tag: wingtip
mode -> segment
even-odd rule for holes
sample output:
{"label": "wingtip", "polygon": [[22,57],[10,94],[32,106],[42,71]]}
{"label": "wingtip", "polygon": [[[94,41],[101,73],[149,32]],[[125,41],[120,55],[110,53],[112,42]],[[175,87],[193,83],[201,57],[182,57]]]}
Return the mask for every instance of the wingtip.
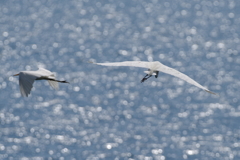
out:
{"label": "wingtip", "polygon": [[20,73],[12,75],[13,76],[19,76]]}
{"label": "wingtip", "polygon": [[96,64],[93,62],[93,61],[88,61],[88,63]]}
{"label": "wingtip", "polygon": [[208,90],[204,90],[207,92],[211,94],[219,96],[218,95],[218,94],[210,91]]}
{"label": "wingtip", "polygon": [[21,96],[24,97],[26,97],[27,98],[29,94],[25,93],[22,93],[21,91]]}

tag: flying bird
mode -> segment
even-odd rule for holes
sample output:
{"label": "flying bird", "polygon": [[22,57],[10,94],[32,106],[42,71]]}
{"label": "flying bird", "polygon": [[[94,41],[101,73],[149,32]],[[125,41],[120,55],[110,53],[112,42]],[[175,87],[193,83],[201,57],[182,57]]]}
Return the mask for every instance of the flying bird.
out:
{"label": "flying bird", "polygon": [[186,75],[176,70],[165,65],[164,65],[158,61],[151,62],[141,61],[123,61],[125,62],[121,62],[103,63],[97,63],[89,62],[91,63],[99,65],[108,66],[130,66],[134,67],[147,68],[148,70],[143,72],[147,74],[146,75],[141,81],[142,82],[146,81],[146,80],[154,75],[156,79],[158,76],[159,72],[164,72],[164,73],[172,75],[181,79],[204,90],[209,93],[217,95],[215,94],[217,93],[212,92],[208,89],[204,87],[194,80]]}
{"label": "flying bird", "polygon": [[58,83],[58,82],[63,83],[68,83],[70,82],[57,80],[55,79],[55,75],[50,71],[43,68],[40,68],[36,71],[22,71],[19,73],[12,76],[19,76],[19,84],[21,95],[24,97],[28,97],[28,96],[30,93],[33,86],[34,81],[37,80],[47,80],[49,84],[52,88],[57,89],[59,88]]}

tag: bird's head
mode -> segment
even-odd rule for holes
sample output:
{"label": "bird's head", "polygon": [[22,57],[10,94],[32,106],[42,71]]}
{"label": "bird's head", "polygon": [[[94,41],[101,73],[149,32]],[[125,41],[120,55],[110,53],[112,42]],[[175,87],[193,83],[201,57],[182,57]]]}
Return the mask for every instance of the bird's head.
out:
{"label": "bird's head", "polygon": [[149,71],[145,71],[143,72],[147,74],[150,75],[150,71],[148,70]]}
{"label": "bird's head", "polygon": [[149,75],[153,75],[153,76],[157,74],[152,70],[147,70],[149,71],[145,71],[143,72]]}

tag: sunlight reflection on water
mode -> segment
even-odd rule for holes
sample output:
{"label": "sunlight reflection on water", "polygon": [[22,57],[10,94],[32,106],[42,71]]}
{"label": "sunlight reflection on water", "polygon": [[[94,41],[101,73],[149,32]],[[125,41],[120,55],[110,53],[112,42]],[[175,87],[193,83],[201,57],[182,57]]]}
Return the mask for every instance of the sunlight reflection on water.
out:
{"label": "sunlight reflection on water", "polygon": [[[0,24],[0,59],[1,63],[0,76],[0,122],[1,126],[0,159],[135,159],[150,160],[157,159],[161,160],[174,159],[240,159],[240,154],[238,150],[240,145],[239,140],[240,131],[238,123],[240,119],[239,94],[239,65],[238,46],[239,40],[238,33],[239,19],[236,11],[237,3],[221,1],[185,1],[160,2],[155,0],[147,2],[142,0],[134,1],[99,2],[95,1],[74,1],[36,1],[32,2],[2,1],[0,7]],[[142,68],[114,67],[95,66],[87,61],[99,62],[126,61],[128,60],[159,60],[163,63],[185,73],[205,86],[219,94],[219,96],[211,95],[174,77],[161,73],[157,79],[152,78],[144,83],[139,83],[144,75]],[[60,89],[56,91],[51,89],[46,81],[36,81],[28,99],[21,97],[17,78],[10,76],[24,70],[35,70],[40,66],[57,73],[59,80],[65,79],[69,80],[70,84],[60,84]]]}

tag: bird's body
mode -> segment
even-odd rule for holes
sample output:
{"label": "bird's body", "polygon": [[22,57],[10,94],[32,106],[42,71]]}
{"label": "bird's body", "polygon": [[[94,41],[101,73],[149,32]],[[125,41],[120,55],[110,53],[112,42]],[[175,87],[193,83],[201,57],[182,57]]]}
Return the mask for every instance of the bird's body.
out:
{"label": "bird's body", "polygon": [[49,83],[52,88],[57,89],[59,88],[58,83],[58,82],[65,83],[69,83],[65,81],[60,81],[55,79],[55,75],[50,71],[43,68],[39,68],[39,70],[35,71],[21,71],[20,73],[13,75],[15,76],[19,76],[19,83],[21,95],[27,98],[30,93],[33,86],[34,81],[37,80],[48,80]]}
{"label": "bird's body", "polygon": [[158,72],[164,72],[164,73],[172,75],[181,79],[204,90],[207,92],[212,93],[210,94],[215,94],[192,79],[186,75],[180,72],[161,63],[157,61],[152,62],[140,61],[125,61],[123,62],[102,63],[94,63],[98,65],[109,66],[129,66],[136,67],[147,68],[148,70],[149,71],[144,71],[147,75],[140,81],[143,82],[149,78],[153,75],[157,78],[158,76]]}

